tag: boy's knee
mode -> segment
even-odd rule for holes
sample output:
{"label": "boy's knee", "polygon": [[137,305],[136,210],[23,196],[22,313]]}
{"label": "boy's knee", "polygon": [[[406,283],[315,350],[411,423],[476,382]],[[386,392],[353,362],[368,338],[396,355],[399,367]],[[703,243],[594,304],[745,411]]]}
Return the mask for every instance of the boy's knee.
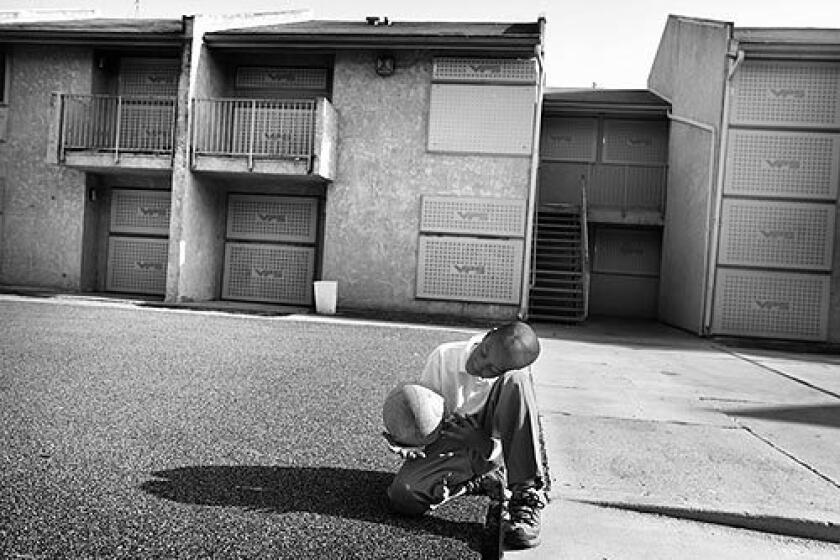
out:
{"label": "boy's knee", "polygon": [[401,514],[409,516],[421,516],[427,512],[430,507],[424,501],[412,488],[409,482],[396,478],[387,490],[387,495],[392,509]]}

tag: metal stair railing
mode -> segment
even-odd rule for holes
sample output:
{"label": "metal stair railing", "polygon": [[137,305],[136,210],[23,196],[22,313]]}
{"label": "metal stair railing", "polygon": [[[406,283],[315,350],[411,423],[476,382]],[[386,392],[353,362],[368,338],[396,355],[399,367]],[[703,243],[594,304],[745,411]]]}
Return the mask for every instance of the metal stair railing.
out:
{"label": "metal stair railing", "polygon": [[583,309],[581,320],[585,320],[588,316],[590,277],[589,249],[588,238],[588,224],[587,215],[588,211],[586,175],[581,175],[581,202],[580,213],[582,269],[582,287]]}

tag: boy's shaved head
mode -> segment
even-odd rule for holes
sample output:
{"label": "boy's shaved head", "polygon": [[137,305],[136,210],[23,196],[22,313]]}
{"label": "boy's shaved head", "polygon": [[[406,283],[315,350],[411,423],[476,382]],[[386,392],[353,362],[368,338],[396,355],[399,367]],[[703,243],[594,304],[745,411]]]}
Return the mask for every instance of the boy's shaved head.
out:
{"label": "boy's shaved head", "polygon": [[538,337],[532,327],[521,321],[515,321],[496,328],[487,335],[505,348],[512,361],[508,364],[509,369],[519,369],[531,364],[536,360],[540,352],[540,345]]}
{"label": "boy's shaved head", "polygon": [[493,378],[502,375],[508,371],[520,369],[529,365],[538,357],[540,350],[539,340],[533,329],[524,322],[516,321],[493,329],[486,334],[482,340],[471,352],[465,364],[466,372],[472,375],[485,378]]}

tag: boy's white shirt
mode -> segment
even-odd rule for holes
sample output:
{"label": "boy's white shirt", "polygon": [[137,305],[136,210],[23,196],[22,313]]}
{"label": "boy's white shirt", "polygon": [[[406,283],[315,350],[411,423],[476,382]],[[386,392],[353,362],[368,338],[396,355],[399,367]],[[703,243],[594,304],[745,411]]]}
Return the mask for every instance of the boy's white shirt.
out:
{"label": "boy's white shirt", "polygon": [[[497,378],[483,378],[471,375],[466,372],[466,363],[472,351],[484,338],[484,334],[475,336],[464,342],[444,343],[434,350],[428,358],[418,383],[439,393],[443,396],[447,412],[460,414],[466,416],[476,414],[484,406]],[[494,460],[502,453],[501,440],[493,437],[493,449],[489,459]]]}

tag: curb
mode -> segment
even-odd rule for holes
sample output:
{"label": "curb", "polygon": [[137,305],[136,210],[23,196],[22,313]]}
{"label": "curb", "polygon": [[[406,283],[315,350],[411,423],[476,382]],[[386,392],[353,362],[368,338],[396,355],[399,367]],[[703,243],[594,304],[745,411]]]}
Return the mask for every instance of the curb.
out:
{"label": "curb", "polygon": [[717,525],[783,536],[840,544],[840,525],[828,521],[824,522],[801,518],[787,518],[762,514],[752,514],[748,512],[731,512],[715,510],[706,510],[695,508],[680,508],[647,504],[635,504],[571,498],[565,498],[570,501],[605,508],[655,515],[677,519]]}

